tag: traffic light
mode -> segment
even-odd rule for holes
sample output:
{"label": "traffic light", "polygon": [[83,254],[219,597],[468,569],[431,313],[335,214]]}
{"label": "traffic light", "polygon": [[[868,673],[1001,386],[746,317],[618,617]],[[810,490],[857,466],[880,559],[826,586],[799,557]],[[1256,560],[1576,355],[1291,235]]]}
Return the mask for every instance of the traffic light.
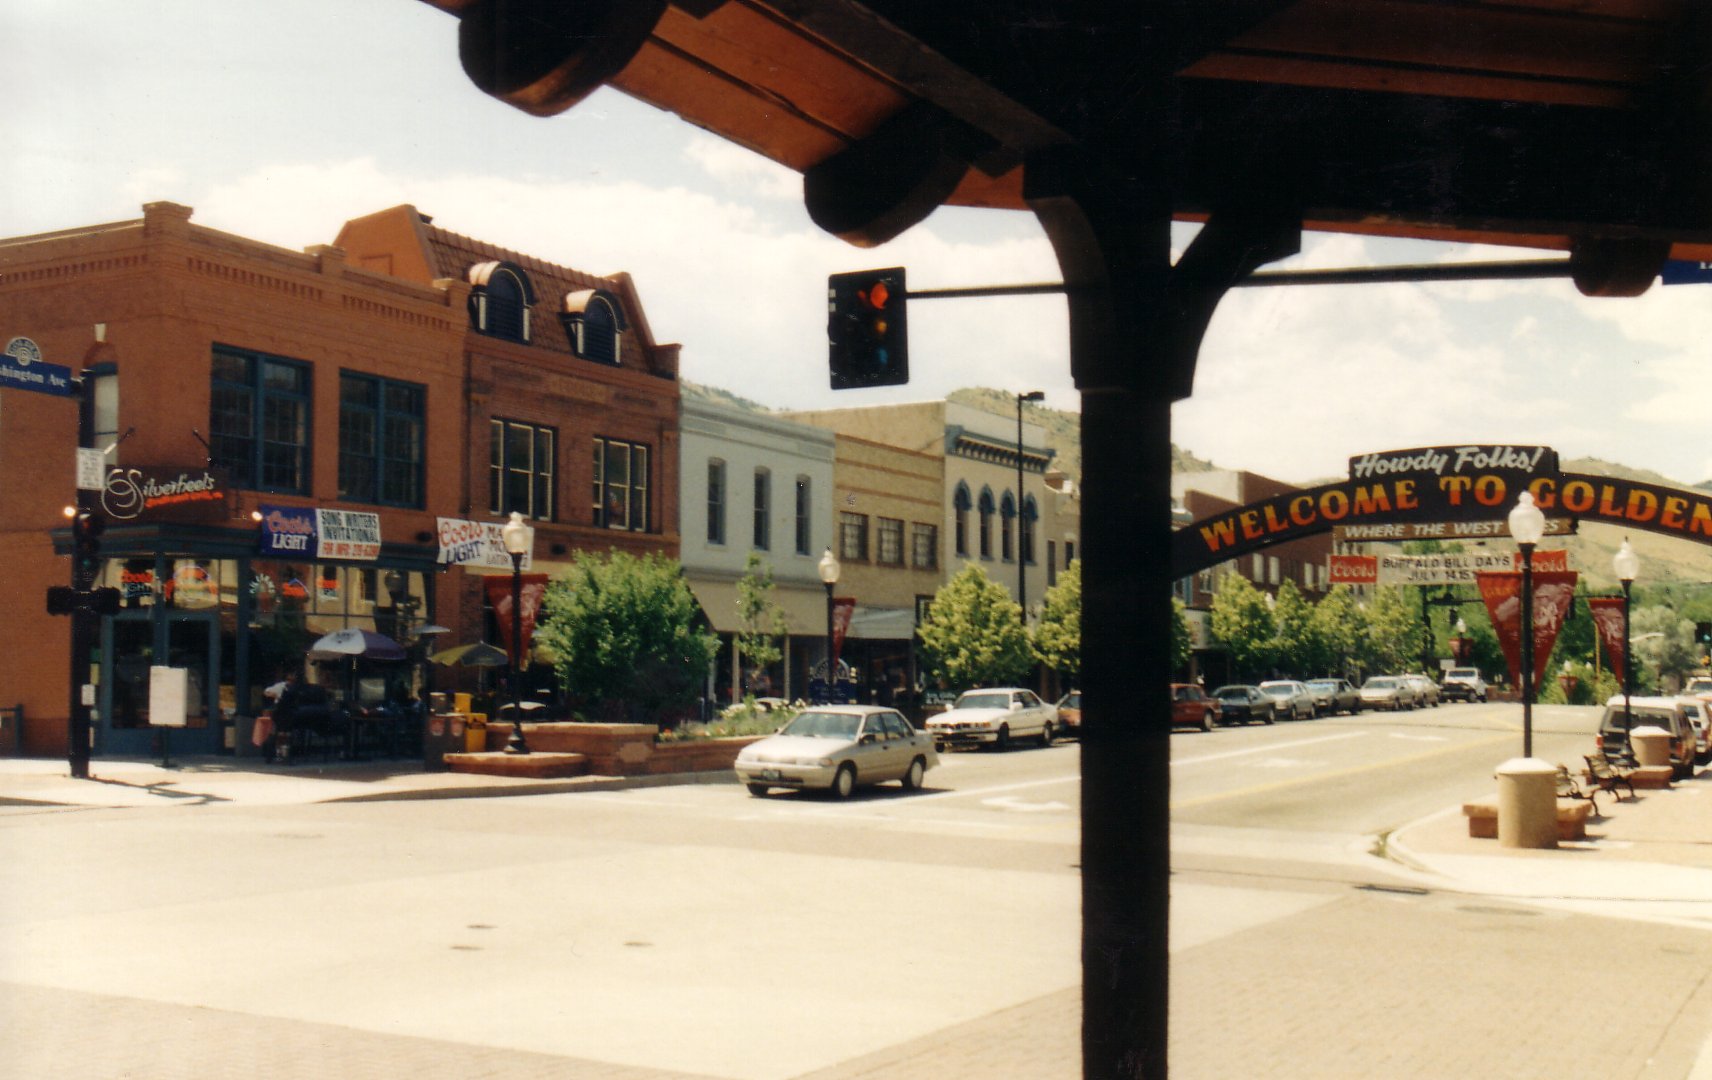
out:
{"label": "traffic light", "polygon": [[99,577],[103,568],[103,560],[101,554],[101,537],[105,530],[105,520],[87,510],[79,510],[72,519],[73,532],[72,553],[74,586],[80,590],[87,590]]}
{"label": "traffic light", "polygon": [[834,390],[853,388],[906,384],[909,378],[905,272],[902,267],[831,275],[828,284],[828,331],[831,386]]}

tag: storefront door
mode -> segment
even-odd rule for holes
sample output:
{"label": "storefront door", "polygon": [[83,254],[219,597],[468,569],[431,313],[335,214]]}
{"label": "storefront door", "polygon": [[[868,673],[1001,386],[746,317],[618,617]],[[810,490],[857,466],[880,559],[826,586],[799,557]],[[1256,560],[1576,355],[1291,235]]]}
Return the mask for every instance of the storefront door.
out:
{"label": "storefront door", "polygon": [[[219,622],[215,611],[169,611],[157,620],[149,608],[103,619],[101,684],[98,699],[101,720],[97,728],[95,754],[115,756],[147,756],[161,753],[160,734],[170,730],[170,752],[176,754],[210,754],[222,749],[218,704],[219,674],[221,670]],[[187,727],[159,728],[150,725],[149,704],[150,669],[158,664],[188,670]]]}

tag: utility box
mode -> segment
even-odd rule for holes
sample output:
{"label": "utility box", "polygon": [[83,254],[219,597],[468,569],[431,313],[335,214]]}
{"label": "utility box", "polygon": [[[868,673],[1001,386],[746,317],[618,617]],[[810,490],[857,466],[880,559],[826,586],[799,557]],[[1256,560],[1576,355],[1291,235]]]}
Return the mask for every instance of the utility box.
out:
{"label": "utility box", "polygon": [[466,753],[466,732],[468,718],[462,713],[429,713],[424,720],[423,744],[424,767],[426,771],[445,771],[448,767],[444,760],[446,753]]}

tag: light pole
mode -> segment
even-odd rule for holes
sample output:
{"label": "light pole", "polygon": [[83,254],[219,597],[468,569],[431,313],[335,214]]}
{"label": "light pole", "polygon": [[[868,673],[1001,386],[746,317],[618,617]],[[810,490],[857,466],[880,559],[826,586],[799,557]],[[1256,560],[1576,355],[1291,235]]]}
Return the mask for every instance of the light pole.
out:
{"label": "light pole", "polygon": [[1017,513],[1018,535],[1017,551],[1018,563],[1018,600],[1022,615],[1022,621],[1026,628],[1027,621],[1026,574],[1027,556],[1032,551],[1025,551],[1024,538],[1026,528],[1024,480],[1023,409],[1024,402],[1039,402],[1044,400],[1044,391],[1036,390],[1016,395],[1017,435]]}
{"label": "light pole", "polygon": [[835,661],[833,648],[834,636],[834,588],[840,576],[841,567],[829,546],[818,563],[818,572],[826,590],[826,675],[824,683],[825,703],[831,703],[836,679]]}
{"label": "light pole", "polygon": [[1532,758],[1532,720],[1534,645],[1532,582],[1532,555],[1534,547],[1544,535],[1546,524],[1544,514],[1536,505],[1531,492],[1524,490],[1508,516],[1508,527],[1520,550],[1522,566],[1521,615],[1521,671],[1524,715],[1523,731],[1524,737],[1523,758]]}
{"label": "light pole", "polygon": [[1631,591],[1633,582],[1639,571],[1639,560],[1626,538],[1613,558],[1613,568],[1622,585],[1624,598],[1623,614],[1624,668],[1623,676],[1624,710],[1624,732],[1628,732],[1632,724],[1631,707],[1633,660],[1631,634]]}
{"label": "light pole", "polygon": [[512,511],[508,522],[501,529],[503,544],[512,561],[511,614],[511,650],[509,656],[509,673],[513,713],[512,731],[504,751],[509,754],[529,754],[530,750],[523,733],[523,715],[521,707],[520,680],[522,641],[521,580],[523,558],[532,549],[534,529],[525,523],[520,512]]}

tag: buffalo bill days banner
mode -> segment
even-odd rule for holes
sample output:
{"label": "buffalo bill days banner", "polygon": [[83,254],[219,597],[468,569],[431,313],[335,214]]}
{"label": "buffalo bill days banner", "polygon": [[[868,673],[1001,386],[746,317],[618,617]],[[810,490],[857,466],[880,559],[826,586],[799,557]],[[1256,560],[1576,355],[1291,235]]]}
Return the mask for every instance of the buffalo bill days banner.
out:
{"label": "buffalo bill days banner", "polygon": [[1172,569],[1176,575],[1185,575],[1273,544],[1319,534],[1335,527],[1417,522],[1453,522],[1444,539],[1457,537],[1456,523],[1503,523],[1521,491],[1529,489],[1548,518],[1602,521],[1712,544],[1712,493],[1664,488],[1636,481],[1559,472],[1556,452],[1545,447],[1467,445],[1374,453],[1350,459],[1350,479],[1255,502],[1190,524],[1173,534]]}

